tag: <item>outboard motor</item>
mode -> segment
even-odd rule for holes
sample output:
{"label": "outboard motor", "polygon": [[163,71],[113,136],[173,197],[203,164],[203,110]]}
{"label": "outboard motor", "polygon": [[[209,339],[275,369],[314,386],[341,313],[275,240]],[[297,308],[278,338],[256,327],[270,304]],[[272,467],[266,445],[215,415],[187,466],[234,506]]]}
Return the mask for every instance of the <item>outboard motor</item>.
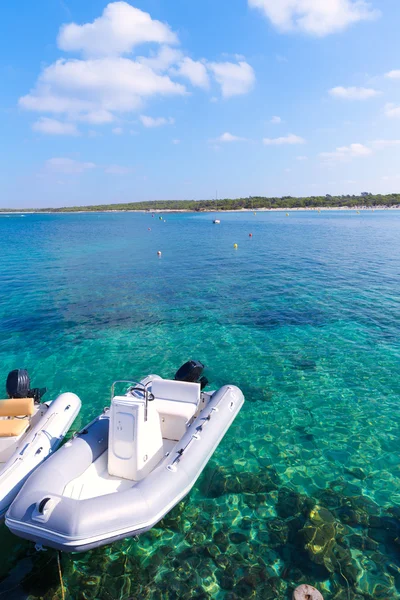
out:
{"label": "outboard motor", "polygon": [[200,383],[202,391],[208,384],[207,377],[201,376],[203,371],[205,367],[201,362],[197,361],[191,360],[181,366],[176,373],[174,379],[177,381],[189,382],[194,383]]}
{"label": "outboard motor", "polygon": [[48,388],[30,388],[30,378],[26,369],[17,369],[10,372],[8,375],[6,383],[6,390],[9,398],[33,398],[36,403],[40,403],[42,397],[46,392]]}

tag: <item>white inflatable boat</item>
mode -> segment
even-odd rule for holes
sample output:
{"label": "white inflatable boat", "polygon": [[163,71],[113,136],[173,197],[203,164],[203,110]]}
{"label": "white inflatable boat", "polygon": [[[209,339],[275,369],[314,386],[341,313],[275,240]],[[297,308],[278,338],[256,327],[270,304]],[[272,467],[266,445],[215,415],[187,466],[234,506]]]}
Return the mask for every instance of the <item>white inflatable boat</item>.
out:
{"label": "white inflatable boat", "polygon": [[31,473],[57,449],[78,414],[81,407],[81,401],[75,394],[67,393],[61,394],[53,402],[40,403],[40,397],[46,390],[30,389],[30,381],[26,370],[15,370],[10,373],[7,380],[7,391],[10,396],[16,396],[0,401],[0,520],[2,520],[9,506]]}
{"label": "white inflatable boat", "polygon": [[115,383],[112,387],[111,406],[64,446],[31,476],[11,506],[6,516],[6,524],[13,533],[21,537],[64,551],[84,551],[147,531],[162,519],[190,490],[243,405],[244,397],[237,387],[228,385],[212,393],[201,392],[204,379],[199,379],[198,363],[192,361],[182,367],[177,374],[184,370],[186,380],[166,380],[153,375],[137,383],[131,383],[125,395],[114,395]]}

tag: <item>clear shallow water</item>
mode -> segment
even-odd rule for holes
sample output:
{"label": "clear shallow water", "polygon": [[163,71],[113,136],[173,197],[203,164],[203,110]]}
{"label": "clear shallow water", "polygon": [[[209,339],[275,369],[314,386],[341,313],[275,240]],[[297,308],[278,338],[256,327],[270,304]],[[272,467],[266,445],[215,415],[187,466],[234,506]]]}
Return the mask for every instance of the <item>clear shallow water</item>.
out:
{"label": "clear shallow water", "polygon": [[[4,382],[9,369],[27,367],[35,386],[48,386],[48,399],[63,391],[75,391],[84,403],[75,430],[99,413],[109,402],[110,383],[117,378],[138,378],[152,372],[171,377],[179,366],[191,357],[205,362],[212,389],[229,382],[243,388],[247,402],[189,497],[138,542],[129,540],[82,555],[61,557],[67,598],[132,599],[147,598],[287,599],[295,586],[305,582],[316,585],[328,600],[394,599],[400,596],[399,336],[400,310],[400,211],[321,212],[221,214],[221,225],[212,225],[213,215],[165,215],[166,222],[145,214],[36,215],[0,217],[0,357]],[[61,598],[55,551],[36,553],[31,544],[16,539],[0,526],[0,599]]]}

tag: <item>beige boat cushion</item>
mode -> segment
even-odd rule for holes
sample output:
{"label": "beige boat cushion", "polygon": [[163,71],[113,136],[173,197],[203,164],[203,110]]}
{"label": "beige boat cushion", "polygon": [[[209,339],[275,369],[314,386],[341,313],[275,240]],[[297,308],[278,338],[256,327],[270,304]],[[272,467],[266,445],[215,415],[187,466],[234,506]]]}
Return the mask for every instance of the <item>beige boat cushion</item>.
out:
{"label": "beige boat cushion", "polygon": [[30,416],[34,414],[34,402],[33,398],[20,398],[16,399],[12,399],[0,400],[0,417]]}
{"label": "beige boat cushion", "polygon": [[11,437],[16,437],[20,435],[28,428],[29,424],[29,419],[21,419],[14,418],[10,419],[0,419],[0,438]]}

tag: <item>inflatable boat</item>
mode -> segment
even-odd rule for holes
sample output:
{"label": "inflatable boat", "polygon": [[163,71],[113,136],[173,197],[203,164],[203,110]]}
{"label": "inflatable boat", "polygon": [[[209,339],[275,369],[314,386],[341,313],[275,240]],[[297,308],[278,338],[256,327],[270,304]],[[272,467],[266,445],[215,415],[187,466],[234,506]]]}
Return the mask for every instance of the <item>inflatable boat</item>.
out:
{"label": "inflatable boat", "polygon": [[[112,387],[111,406],[68,442],[37,471],[29,479],[6,514],[6,524],[13,533],[43,546],[49,546],[62,551],[84,551],[145,532],[153,527],[189,492],[243,405],[244,399],[242,392],[235,386],[227,385],[214,392],[207,393],[202,389],[208,381],[200,377],[203,366],[194,360],[182,366],[172,381],[151,374],[140,382],[115,382]],[[115,394],[116,385],[125,385],[124,394]]]}
{"label": "inflatable boat", "polygon": [[30,380],[27,371],[21,369],[12,371],[8,376],[6,384],[8,399],[0,400],[0,520],[2,520],[9,506],[31,473],[57,449],[78,414],[81,407],[81,401],[75,394],[67,393],[62,394],[53,401],[41,403],[41,398],[46,389],[30,389]]}

